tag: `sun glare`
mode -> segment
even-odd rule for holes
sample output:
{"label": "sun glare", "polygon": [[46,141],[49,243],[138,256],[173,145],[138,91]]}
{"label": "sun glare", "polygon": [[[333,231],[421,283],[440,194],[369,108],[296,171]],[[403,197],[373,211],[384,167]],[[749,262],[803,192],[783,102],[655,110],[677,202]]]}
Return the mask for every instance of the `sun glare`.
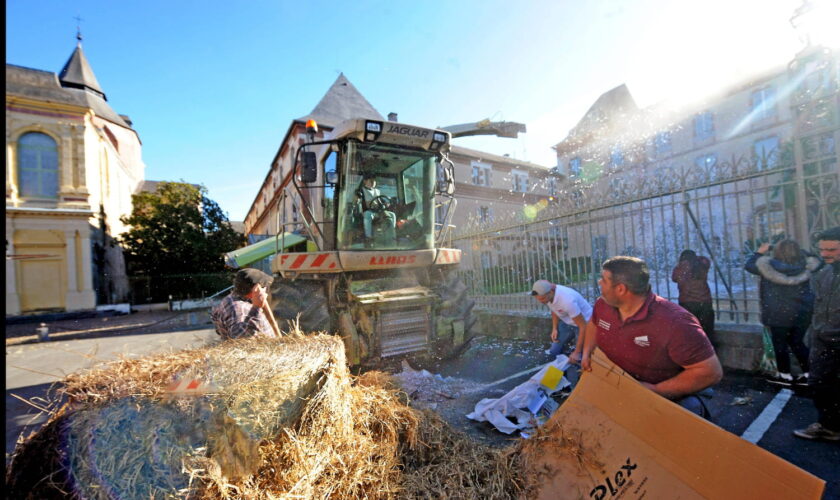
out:
{"label": "sun glare", "polygon": [[813,45],[819,45],[836,49],[840,48],[840,1],[834,0],[811,0],[803,5],[797,12],[791,22],[800,34],[804,41]]}

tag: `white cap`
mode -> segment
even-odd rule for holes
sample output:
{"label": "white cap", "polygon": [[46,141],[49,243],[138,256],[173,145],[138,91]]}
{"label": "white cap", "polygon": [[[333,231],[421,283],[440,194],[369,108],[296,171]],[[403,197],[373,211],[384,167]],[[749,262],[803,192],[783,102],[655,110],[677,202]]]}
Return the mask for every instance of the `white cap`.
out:
{"label": "white cap", "polygon": [[535,282],[532,288],[531,295],[538,295],[542,296],[548,293],[554,289],[554,285],[550,282],[542,279]]}

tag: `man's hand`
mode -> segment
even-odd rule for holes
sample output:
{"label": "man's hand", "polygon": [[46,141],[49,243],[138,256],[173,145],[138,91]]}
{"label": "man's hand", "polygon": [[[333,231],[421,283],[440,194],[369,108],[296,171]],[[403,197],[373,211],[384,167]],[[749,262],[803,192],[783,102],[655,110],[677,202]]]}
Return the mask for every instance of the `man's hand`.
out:
{"label": "man's hand", "polygon": [[581,355],[581,359],[580,364],[582,369],[586,371],[591,371],[592,369],[591,363],[591,359],[590,355],[585,352]]}
{"label": "man's hand", "polygon": [[570,362],[574,364],[580,364],[582,359],[582,354],[580,350],[576,349],[569,354],[569,362]]}
{"label": "man's hand", "polygon": [[771,243],[764,243],[757,249],[757,253],[761,254],[765,254],[771,247]]}
{"label": "man's hand", "polygon": [[255,285],[252,294],[251,301],[254,306],[261,308],[267,303],[267,292],[265,288],[260,285]]}
{"label": "man's hand", "polygon": [[553,328],[551,332],[551,338],[552,342],[557,342],[558,334],[558,330],[555,328]]}

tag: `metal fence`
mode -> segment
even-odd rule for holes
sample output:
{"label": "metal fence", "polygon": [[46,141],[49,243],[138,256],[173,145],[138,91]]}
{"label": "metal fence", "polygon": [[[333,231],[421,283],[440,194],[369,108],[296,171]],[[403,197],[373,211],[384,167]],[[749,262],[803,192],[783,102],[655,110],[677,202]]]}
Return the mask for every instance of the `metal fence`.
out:
{"label": "metal fence", "polygon": [[463,250],[461,272],[478,309],[544,315],[548,312],[528,294],[534,280],[544,278],[576,289],[592,303],[600,294],[597,284],[601,262],[614,255],[629,255],[643,258],[650,267],[652,288],[657,294],[676,301],[678,292],[670,274],[684,248],[711,257],[714,266],[708,277],[718,321],[730,323],[758,323],[757,277],[744,272],[744,262],[760,244],[788,237],[796,239],[805,250],[813,251],[814,233],[840,223],[840,184],[834,140],[820,150],[807,152],[796,162],[790,144],[764,158],[740,157],[706,166],[664,165],[640,168],[628,173],[599,173],[588,182],[571,185],[552,202],[542,201],[504,219],[475,224],[456,232],[448,243]]}
{"label": "metal fence", "polygon": [[208,297],[232,285],[233,275],[232,271],[223,273],[193,274],[142,276],[128,276],[130,291],[130,303],[135,304],[159,303],[174,300],[197,299]]}

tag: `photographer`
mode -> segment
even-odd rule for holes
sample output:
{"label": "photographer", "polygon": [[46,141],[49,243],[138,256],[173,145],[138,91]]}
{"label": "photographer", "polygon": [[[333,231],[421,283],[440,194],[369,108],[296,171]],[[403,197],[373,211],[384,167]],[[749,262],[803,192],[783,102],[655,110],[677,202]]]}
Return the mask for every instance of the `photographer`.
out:
{"label": "photographer", "polygon": [[[768,378],[769,382],[783,386],[800,385],[807,385],[808,363],[808,349],[802,340],[811,322],[814,304],[814,295],[809,283],[812,273],[820,267],[820,260],[806,255],[795,241],[788,239],[780,241],[774,248],[768,243],[762,244],[758,249],[746,262],[745,270],[760,277],[759,292],[761,315],[761,322],[770,332],[777,365],[777,373]],[[795,379],[791,373],[790,354],[791,350],[796,357],[804,373]],[[772,249],[772,255],[764,255]]]}

